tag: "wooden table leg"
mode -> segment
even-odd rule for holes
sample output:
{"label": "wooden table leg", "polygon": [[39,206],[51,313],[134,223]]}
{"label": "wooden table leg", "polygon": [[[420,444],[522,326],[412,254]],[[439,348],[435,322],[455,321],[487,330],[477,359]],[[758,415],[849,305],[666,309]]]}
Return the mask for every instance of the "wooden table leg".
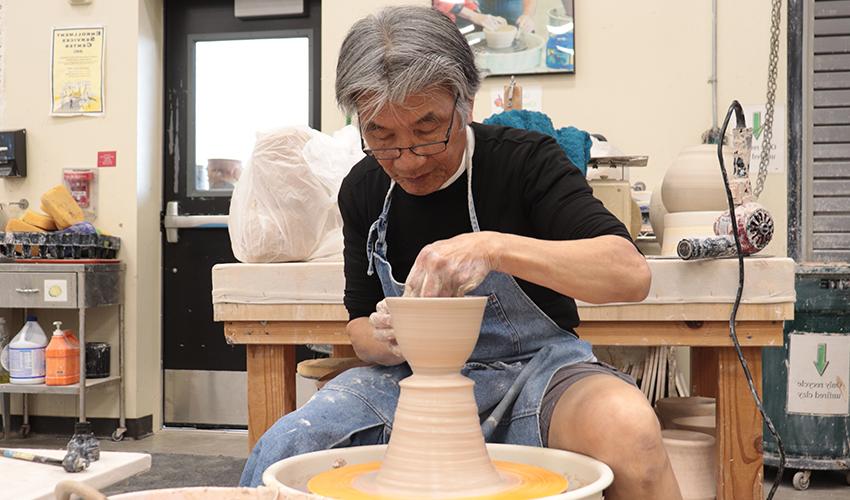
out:
{"label": "wooden table leg", "polygon": [[357,357],[353,347],[350,345],[333,345],[331,357],[339,358],[344,357]]}
{"label": "wooden table leg", "polygon": [[[734,348],[718,348],[717,443],[718,455],[717,500],[763,499],[763,472],[762,419],[754,402],[741,366]],[[762,347],[748,347],[742,349],[752,375],[757,391],[761,396],[762,386]]]}
{"label": "wooden table leg", "polygon": [[718,387],[718,349],[713,347],[691,347],[691,396],[717,397]]}
{"label": "wooden table leg", "polygon": [[296,404],[295,384],[296,364],[296,345],[247,345],[247,382],[249,449],[252,449],[263,433],[277,421],[282,415],[295,410]]}

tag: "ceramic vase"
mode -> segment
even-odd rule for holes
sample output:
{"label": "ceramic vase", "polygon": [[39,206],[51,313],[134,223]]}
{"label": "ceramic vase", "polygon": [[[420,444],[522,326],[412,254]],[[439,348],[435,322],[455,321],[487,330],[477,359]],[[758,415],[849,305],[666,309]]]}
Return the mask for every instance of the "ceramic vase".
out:
{"label": "ceramic vase", "polygon": [[679,485],[683,500],[714,500],[716,496],[716,483],[715,479],[716,463],[715,438],[704,433],[681,430],[668,430],[662,430],[662,439],[670,461],[675,476]]}
{"label": "ceramic vase", "polygon": [[699,415],[697,416],[686,416],[674,418],[672,422],[673,429],[676,429],[700,432],[716,437],[716,415]]}
{"label": "ceramic vase", "polygon": [[720,211],[693,211],[689,212],[676,212],[664,214],[664,229],[665,235],[664,240],[661,246],[661,255],[666,256],[677,256],[677,246],[680,240],[684,238],[695,237],[706,237],[715,235],[714,228],[714,224],[722,212]]}
{"label": "ceramic vase", "polygon": [[435,498],[481,496],[503,489],[502,480],[487,452],[478,417],[478,411],[473,392],[474,383],[459,372],[471,353],[477,340],[487,297],[464,297],[460,298],[388,298],[387,302],[399,346],[414,374],[400,382],[401,391],[386,455],[375,479],[379,494],[395,497],[416,496]]}
{"label": "ceramic vase", "polygon": [[[706,211],[720,211],[727,208],[727,201],[718,159],[716,145],[699,145],[684,148],[678,155],[666,172],[663,179],[661,188],[663,203],[668,212]],[[728,175],[732,161],[732,154],[730,148],[724,148],[724,161]]]}
{"label": "ceramic vase", "polygon": [[704,416],[709,415],[714,416],[716,413],[716,403],[714,398],[703,397],[699,396],[693,396],[689,397],[673,397],[663,398],[657,401],[655,405],[655,409],[661,423],[663,429],[673,429],[673,419],[681,417],[692,416]]}
{"label": "ceramic vase", "polygon": [[668,213],[662,199],[661,191],[661,187],[657,186],[652,192],[650,199],[649,210],[649,217],[652,228],[659,246],[663,245],[664,223],[664,216]]}

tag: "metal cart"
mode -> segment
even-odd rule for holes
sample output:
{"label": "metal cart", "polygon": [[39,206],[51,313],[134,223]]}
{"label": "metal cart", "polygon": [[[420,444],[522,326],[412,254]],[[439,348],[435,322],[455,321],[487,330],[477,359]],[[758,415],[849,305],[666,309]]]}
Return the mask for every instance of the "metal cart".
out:
{"label": "metal cart", "polygon": [[[86,393],[89,388],[117,382],[119,386],[119,425],[112,435],[113,440],[121,440],[126,432],[124,381],[124,279],[125,265],[117,261],[94,261],[90,263],[75,262],[61,263],[18,263],[0,264],[0,308],[35,309],[77,309],[79,321],[78,333],[80,344],[80,383],[64,386],[0,384],[0,393],[2,397],[4,438],[8,438],[11,422],[10,395],[14,393],[23,394],[23,424],[20,431],[22,437],[26,437],[30,431],[27,394],[65,394],[78,395],[79,408],[78,415],[80,422],[86,422]],[[117,306],[119,315],[118,334],[118,372],[105,378],[87,379],[85,371],[86,311],[91,307]]]}

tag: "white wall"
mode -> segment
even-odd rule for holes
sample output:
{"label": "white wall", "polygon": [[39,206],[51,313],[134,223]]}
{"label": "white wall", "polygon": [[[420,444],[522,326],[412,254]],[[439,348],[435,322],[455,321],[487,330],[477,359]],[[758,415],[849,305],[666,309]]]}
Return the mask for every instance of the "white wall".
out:
{"label": "white wall", "polygon": [[[122,238],[120,257],[126,264],[126,329],[127,417],[132,418],[153,414],[160,418],[160,286],[159,215],[161,194],[162,78],[162,0],[95,1],[87,6],[70,6],[67,0],[5,0],[5,88],[0,95],[0,129],[27,128],[28,178],[0,180],[0,203],[26,197],[37,210],[41,193],[61,182],[63,167],[95,167],[97,151],[117,150],[118,168],[98,169],[98,228]],[[49,70],[51,31],[52,27],[102,25],[106,27],[106,114],[102,117],[53,118],[49,116],[50,97]],[[92,310],[87,320],[89,340],[112,340],[113,350],[118,351],[113,333],[117,328],[117,312],[105,310]],[[118,417],[117,386],[88,391],[88,411],[90,417]],[[76,415],[75,398],[67,396],[35,397],[30,412],[41,415]],[[41,310],[41,324],[46,327],[55,317],[76,326],[75,313]]]}
{"label": "white wall", "polygon": [[[0,129],[26,128],[28,132],[29,177],[22,180],[0,180],[0,202],[26,198],[36,205],[41,193],[60,182],[62,167],[94,167],[97,150],[118,150],[118,168],[100,170],[98,227],[123,238],[121,257],[127,264],[127,415],[131,418],[154,413],[156,429],[161,417],[160,251],[158,217],[161,203],[162,71],[162,0],[96,0],[89,6],[73,7],[65,0],[5,0],[6,88],[0,95]],[[711,125],[710,64],[710,1],[655,0],[647,3],[609,0],[576,0],[577,74],[521,77],[521,84],[543,87],[544,107],[556,126],[572,125],[602,134],[626,152],[650,154],[650,167],[632,170],[632,180],[644,180],[650,188],[655,187],[680,148],[700,142],[700,134]],[[107,28],[106,75],[107,114],[100,118],[49,118],[49,83],[50,27],[101,24]],[[733,97],[746,104],[763,102],[765,90],[769,2],[719,1],[719,113],[723,113]],[[429,5],[427,0],[388,1],[380,0],[326,0],[322,2],[322,129],[332,132],[345,124],[334,100],[335,67],[339,46],[352,22],[384,5],[403,3]],[[786,254],[786,179],[784,173],[770,174],[762,201],[776,217],[778,231],[768,253]],[[89,391],[89,415],[96,417],[117,417],[117,389],[107,388]],[[114,312],[95,310],[89,318],[91,340],[107,340],[118,324]],[[76,410],[73,397],[38,398],[32,412],[43,415],[73,415]],[[490,89],[503,86],[506,78],[486,78],[476,104],[475,117],[478,121],[490,115]],[[783,41],[776,102],[786,103],[786,53]],[[50,316],[74,324],[74,314],[50,312]]]}
{"label": "white wall", "polygon": [[[650,155],[650,165],[643,169],[631,169],[631,181],[643,180],[651,190],[659,185],[667,168],[683,147],[700,143],[702,133],[711,127],[711,91],[708,82],[711,70],[711,0],[658,0],[643,2],[616,0],[575,0],[576,36],[576,74],[524,76],[519,79],[521,85],[537,85],[543,88],[543,107],[556,127],[571,125],[605,135],[608,140],[627,153]],[[718,13],[718,114],[720,120],[733,98],[744,104],[763,104],[766,88],[770,2],[759,1],[719,0]],[[352,22],[388,3],[430,5],[428,1],[389,2],[377,0],[350,2],[343,0],[323,0],[322,129],[332,131],[344,126],[344,118],[335,105],[333,89],[336,60],[341,42]],[[777,231],[765,253],[786,255],[787,214],[786,172],[769,175],[761,201],[776,217]],[[485,78],[475,106],[475,119],[479,121],[491,115],[490,92],[505,85],[506,77]],[[783,7],[782,39],[776,103],[786,103],[785,5]]]}

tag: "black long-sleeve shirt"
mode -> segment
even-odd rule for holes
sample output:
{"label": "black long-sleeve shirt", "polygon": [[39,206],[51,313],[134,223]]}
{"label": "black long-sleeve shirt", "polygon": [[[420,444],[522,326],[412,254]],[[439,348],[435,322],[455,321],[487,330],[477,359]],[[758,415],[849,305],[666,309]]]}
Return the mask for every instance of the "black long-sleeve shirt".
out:
{"label": "black long-sleeve shirt", "polygon": [[[627,229],[595,198],[583,175],[569,160],[553,138],[538,133],[517,129],[472,123],[475,138],[472,192],[480,229],[548,240],[576,240],[611,234],[630,239]],[[377,274],[367,276],[366,240],[370,226],[380,215],[390,179],[373,157],[366,157],[355,165],[342,183],[338,200],[343,222],[345,274],[346,280],[344,302],[351,319],[368,316],[384,296]],[[396,281],[404,282],[420,250],[427,244],[472,231],[467,205],[467,175],[465,172],[448,187],[425,196],[409,195],[397,186],[393,191],[387,231],[388,256]],[[564,329],[571,330],[580,323],[575,301],[547,288],[517,279],[520,286],[536,305]]]}

